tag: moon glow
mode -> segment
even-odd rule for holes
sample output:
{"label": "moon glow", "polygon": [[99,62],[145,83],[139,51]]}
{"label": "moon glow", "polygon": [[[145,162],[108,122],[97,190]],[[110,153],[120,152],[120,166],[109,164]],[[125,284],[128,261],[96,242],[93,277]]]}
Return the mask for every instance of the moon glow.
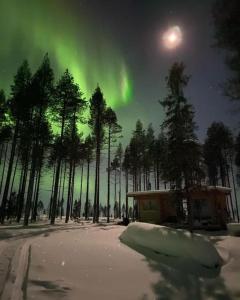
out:
{"label": "moon glow", "polygon": [[168,49],[174,49],[178,47],[181,44],[182,40],[182,32],[179,26],[172,26],[174,27],[170,27],[163,35],[163,40],[164,46]]}

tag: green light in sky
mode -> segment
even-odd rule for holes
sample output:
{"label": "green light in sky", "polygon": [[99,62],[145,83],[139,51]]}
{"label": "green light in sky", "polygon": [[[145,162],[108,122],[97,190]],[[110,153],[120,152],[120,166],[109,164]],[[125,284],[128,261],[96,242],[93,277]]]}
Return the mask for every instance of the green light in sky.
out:
{"label": "green light in sky", "polygon": [[133,90],[131,82],[128,76],[128,74],[124,65],[123,64],[122,68],[121,89],[123,102],[124,101],[126,103],[132,98]]}
{"label": "green light in sky", "polygon": [[12,77],[23,59],[27,58],[34,71],[40,64],[45,53],[48,52],[56,74],[57,80],[67,67],[84,93],[85,98],[89,99],[98,83],[103,91],[107,104],[113,108],[117,108],[126,104],[132,99],[132,84],[126,64],[119,50],[114,44],[111,39],[106,37],[94,23],[94,19],[88,18],[75,6],[73,1],[53,0],[4,0],[0,2],[0,38],[2,46],[0,48],[0,68],[4,69],[5,73],[0,73],[0,81],[3,88],[8,88],[12,82]]}

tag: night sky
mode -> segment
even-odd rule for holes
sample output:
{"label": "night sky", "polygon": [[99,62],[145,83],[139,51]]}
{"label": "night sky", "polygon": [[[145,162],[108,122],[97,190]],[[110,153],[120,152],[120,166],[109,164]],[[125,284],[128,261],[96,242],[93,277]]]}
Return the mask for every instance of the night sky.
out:
{"label": "night sky", "polygon": [[[65,68],[69,68],[88,99],[97,84],[101,86],[108,104],[112,106],[117,111],[120,123],[124,129],[125,142],[127,141],[137,119],[141,119],[146,127],[150,121],[157,130],[163,119],[163,112],[158,100],[163,98],[166,92],[164,79],[174,61],[183,61],[186,66],[186,72],[192,76],[186,93],[196,110],[196,120],[199,127],[198,132],[199,138],[203,139],[208,126],[213,120],[222,121],[233,128],[237,128],[237,116],[232,113],[235,106],[225,98],[219,86],[227,76],[227,71],[224,65],[224,55],[217,49],[212,47],[214,43],[211,16],[211,7],[212,1],[182,1],[126,0],[122,1],[102,0],[90,0],[86,1],[72,0],[35,0],[31,1],[4,0],[0,2],[0,86],[8,91],[14,73],[24,58],[28,59],[34,71],[40,63],[44,53],[48,52],[58,78]],[[168,27],[178,25],[183,33],[183,41],[177,49],[167,50],[162,43],[162,34]]]}
{"label": "night sky", "polygon": [[[236,105],[223,96],[220,86],[228,76],[228,72],[224,64],[224,54],[218,49],[213,47],[214,42],[211,15],[211,9],[212,1],[208,0],[199,1],[147,0],[88,0],[84,1],[76,0],[0,0],[0,88],[4,88],[8,92],[13,76],[23,59],[27,58],[34,72],[39,65],[45,53],[48,52],[57,78],[61,75],[65,68],[69,68],[88,100],[98,83],[102,89],[107,102],[116,110],[120,123],[123,127],[123,144],[127,143],[134,128],[137,119],[141,119],[146,127],[151,122],[158,133],[164,117],[163,110],[157,101],[166,95],[165,79],[172,64],[176,61],[183,61],[186,66],[186,73],[192,76],[186,91],[189,100],[195,107],[199,139],[203,141],[208,126],[214,121],[222,121],[233,129],[237,134],[238,120],[238,115],[233,113]],[[173,50],[165,49],[162,42],[162,35],[169,27],[178,25],[183,33],[183,40],[180,46]]]}

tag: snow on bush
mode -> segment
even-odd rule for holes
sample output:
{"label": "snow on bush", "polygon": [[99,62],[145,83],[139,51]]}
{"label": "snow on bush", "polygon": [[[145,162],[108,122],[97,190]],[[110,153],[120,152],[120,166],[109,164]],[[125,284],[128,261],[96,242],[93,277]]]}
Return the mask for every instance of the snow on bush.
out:
{"label": "snow on bush", "polygon": [[152,250],[154,253],[183,258],[190,259],[199,263],[203,266],[209,268],[216,268],[220,266],[222,261],[217,251],[211,242],[205,237],[199,234],[193,234],[188,231],[180,229],[175,229],[167,227],[145,223],[136,222],[128,225],[125,231],[120,235],[120,240],[127,245],[136,247],[140,246]]}
{"label": "snow on bush", "polygon": [[228,225],[227,223],[227,227],[229,234],[230,232],[230,235],[236,236],[240,236],[240,223],[229,223]]}

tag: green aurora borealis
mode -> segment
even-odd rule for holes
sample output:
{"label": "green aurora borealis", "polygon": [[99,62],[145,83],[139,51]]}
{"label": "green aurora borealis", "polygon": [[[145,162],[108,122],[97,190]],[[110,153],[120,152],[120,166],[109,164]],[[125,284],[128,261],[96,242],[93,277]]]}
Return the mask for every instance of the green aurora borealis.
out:
{"label": "green aurora borealis", "polygon": [[1,43],[0,52],[0,87],[8,91],[17,68],[26,57],[34,71],[40,64],[43,57],[46,52],[49,54],[51,62],[55,71],[56,81],[67,67],[71,73],[83,92],[86,99],[90,97],[97,84],[102,88],[107,104],[114,108],[120,107],[126,104],[131,100],[132,92],[132,84],[127,66],[118,48],[114,47],[111,39],[102,34],[101,29],[94,26],[94,21],[83,14],[79,10],[74,10],[74,5],[69,5],[68,1],[58,0],[43,0],[39,1],[35,0],[4,0],[0,2],[0,39]]}
{"label": "green aurora borealis", "polygon": [[[86,100],[90,98],[98,83],[101,88],[108,105],[116,111],[119,123],[123,128],[121,141],[124,147],[128,144],[138,118],[142,121],[145,128],[152,122],[156,137],[160,131],[160,125],[164,119],[164,111],[159,103],[165,96],[167,92],[165,79],[172,64],[177,60],[183,61],[187,65],[186,73],[192,77],[186,90],[186,95],[195,108],[198,128],[197,134],[202,142],[205,137],[208,126],[214,121],[221,121],[233,128],[239,128],[239,116],[229,113],[230,108],[229,103],[219,90],[219,84],[225,81],[226,73],[223,56],[217,54],[213,45],[213,30],[210,17],[211,1],[186,1],[126,0],[122,1],[112,0],[0,0],[0,87],[9,95],[13,77],[24,59],[28,60],[33,74],[40,65],[45,54],[48,53],[55,75],[56,83],[67,67],[83,92]],[[183,31],[183,42],[177,51],[166,51],[160,44],[160,34],[165,31],[167,27],[178,24]],[[107,183],[106,172],[106,152],[103,148],[101,171],[101,201],[105,204]],[[44,173],[41,185],[41,199],[48,202],[52,171]],[[91,173],[91,200],[94,183],[94,167],[92,164]],[[89,131],[88,125],[79,124],[79,129],[86,135]],[[79,195],[79,167],[77,173],[75,196]],[[54,131],[59,130],[53,122],[51,124]],[[113,157],[115,148],[111,151]],[[83,116],[88,116],[86,111]]]}
{"label": "green aurora borealis", "polygon": [[[101,87],[107,104],[114,109],[117,109],[128,105],[132,98],[133,92],[133,88],[127,64],[124,59],[119,48],[115,46],[115,42],[112,37],[107,36],[102,30],[95,25],[94,18],[85,15],[80,8],[76,6],[76,2],[63,0],[0,0],[0,88],[9,94],[14,75],[24,59],[28,60],[32,73],[39,67],[45,54],[48,53],[55,75],[56,83],[67,67],[73,76],[75,81],[79,84],[80,90],[84,93],[84,97],[87,101],[91,96],[97,85]],[[40,197],[46,204],[48,203],[52,172],[47,171],[44,175],[42,179],[40,191]],[[78,128],[84,135],[89,133],[89,129],[87,125],[79,123]],[[78,179],[79,174],[77,170],[76,176],[75,197],[78,198],[80,187]],[[92,192],[93,186],[93,175],[91,171],[90,182],[90,193]],[[59,130],[55,123],[51,122],[52,128],[54,132]],[[88,112],[86,110],[83,116],[87,116]],[[84,188],[86,184],[86,178],[84,178]],[[105,188],[103,192],[105,195]]]}

